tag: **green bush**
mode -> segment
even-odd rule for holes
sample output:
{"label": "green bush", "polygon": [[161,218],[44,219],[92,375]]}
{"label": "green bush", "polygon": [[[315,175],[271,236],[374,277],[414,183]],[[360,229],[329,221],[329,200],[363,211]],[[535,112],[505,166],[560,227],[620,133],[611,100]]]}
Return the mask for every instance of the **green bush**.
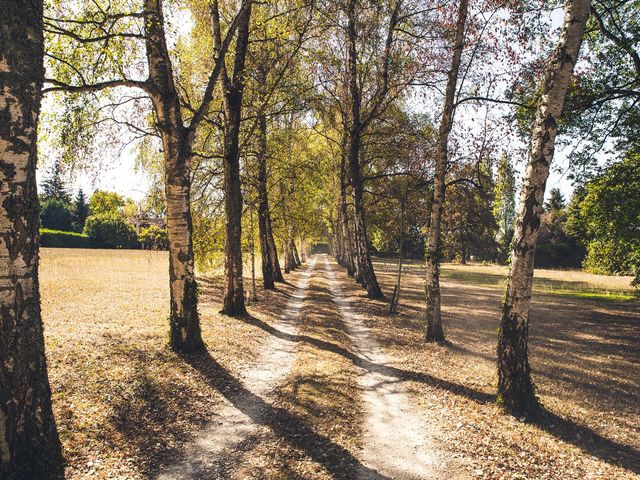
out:
{"label": "green bush", "polygon": [[167,230],[151,224],[149,227],[142,229],[138,239],[145,249],[156,250],[168,250],[168,235]]}
{"label": "green bush", "polygon": [[89,216],[85,222],[84,233],[100,247],[113,248],[138,248],[139,246],[137,235],[134,227],[125,221],[122,217],[112,214],[99,214]]}
{"label": "green bush", "polygon": [[44,200],[41,206],[40,216],[42,228],[61,231],[67,231],[72,230],[72,213],[69,204],[58,198],[49,198]]}
{"label": "green bush", "polygon": [[41,246],[46,247],[71,248],[95,248],[94,242],[86,235],[73,232],[53,230],[44,228],[40,230],[41,238]]}

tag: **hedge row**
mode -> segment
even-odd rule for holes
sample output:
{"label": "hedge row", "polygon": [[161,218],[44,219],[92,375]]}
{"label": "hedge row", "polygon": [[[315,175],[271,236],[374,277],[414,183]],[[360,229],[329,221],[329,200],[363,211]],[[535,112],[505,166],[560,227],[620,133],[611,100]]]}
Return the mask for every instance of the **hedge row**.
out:
{"label": "hedge row", "polygon": [[87,235],[79,233],[64,231],[52,230],[43,228],[40,230],[41,238],[41,246],[46,247],[78,248],[98,248],[99,246],[90,238]]}

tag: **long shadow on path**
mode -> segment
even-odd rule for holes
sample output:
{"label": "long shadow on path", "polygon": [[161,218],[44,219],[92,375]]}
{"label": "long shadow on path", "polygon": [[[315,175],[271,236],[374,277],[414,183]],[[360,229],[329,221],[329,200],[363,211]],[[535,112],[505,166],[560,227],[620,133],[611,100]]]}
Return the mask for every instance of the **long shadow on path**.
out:
{"label": "long shadow on path", "polygon": [[336,479],[350,479],[355,478],[355,472],[364,472],[368,478],[383,480],[391,479],[363,465],[345,448],[335,443],[329,438],[317,433],[298,416],[282,408],[271,405],[259,396],[250,391],[236,378],[207,353],[184,356],[185,361],[201,374],[210,386],[218,391],[237,408],[252,419],[257,424],[264,425],[293,446],[303,451],[316,462],[324,467]]}
{"label": "long shadow on path", "polygon": [[[497,396],[423,373],[375,363],[359,356],[354,353],[335,344],[305,335],[292,335],[282,331],[255,317],[247,315],[242,320],[279,338],[293,342],[306,342],[320,348],[345,357],[361,368],[403,381],[413,381],[432,386],[483,404],[495,402]],[[552,435],[568,443],[575,445],[589,455],[595,456],[610,464],[618,465],[640,475],[640,451],[628,445],[622,444],[606,438],[589,428],[575,423],[543,408],[542,412],[535,424]]]}

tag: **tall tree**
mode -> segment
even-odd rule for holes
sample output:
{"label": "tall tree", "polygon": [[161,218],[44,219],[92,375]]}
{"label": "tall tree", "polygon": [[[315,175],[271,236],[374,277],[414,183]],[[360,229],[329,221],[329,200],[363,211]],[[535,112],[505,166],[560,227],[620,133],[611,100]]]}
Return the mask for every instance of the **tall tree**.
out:
{"label": "tall tree", "polygon": [[74,200],[73,215],[73,222],[75,230],[82,233],[86,219],[89,214],[89,206],[85,195],[81,187]]}
{"label": "tall tree", "polygon": [[500,325],[500,332],[497,350],[498,358],[498,400],[506,411],[518,415],[534,415],[539,407],[534,393],[528,356],[528,335],[529,313],[535,252],[546,183],[553,158],[559,117],[562,113],[566,94],[578,56],[581,42],[590,10],[590,0],[567,0],[564,20],[558,43],[546,66],[540,89],[541,94],[532,128],[527,164],[519,202],[511,258],[511,265]]}
{"label": "tall tree", "polygon": [[549,197],[547,201],[544,205],[545,211],[551,212],[556,211],[560,211],[564,209],[566,205],[565,199],[561,192],[559,188],[553,188],[550,192]]}
{"label": "tall tree", "polygon": [[[497,246],[495,241],[497,226],[491,207],[493,196],[494,184],[488,167],[484,166],[479,173],[477,183],[462,182],[451,184],[447,187],[447,194],[442,222],[442,232],[443,254],[451,259],[458,258],[461,264],[466,264],[471,255],[480,260],[492,260],[495,256]],[[459,173],[464,176],[466,168]],[[455,180],[462,180],[465,178],[459,177]]]}
{"label": "tall tree", "polygon": [[189,135],[183,121],[180,100],[174,81],[173,70],[165,37],[164,20],[161,0],[144,0],[146,53],[149,69],[149,77],[145,85],[153,104],[157,119],[156,123],[162,139],[165,170],[165,187],[167,207],[167,225],[169,250],[170,302],[170,344],[175,351],[188,352],[203,349],[197,307],[197,289],[194,271],[194,261],[192,237],[192,222],[190,206],[190,167],[191,155]]}
{"label": "tall tree", "polygon": [[449,135],[452,129],[458,78],[464,44],[465,29],[468,13],[468,0],[460,0],[458,10],[451,65],[449,69],[438,137],[434,182],[434,189],[426,251],[426,340],[440,342],[444,340],[441,315],[440,270],[441,240],[441,227],[446,185],[446,174],[448,158],[448,147]]}
{"label": "tall tree", "polygon": [[347,20],[348,82],[350,113],[348,120],[348,141],[347,156],[353,200],[354,241],[357,272],[357,279],[366,289],[370,298],[382,298],[383,294],[376,277],[369,251],[369,240],[367,235],[363,195],[364,189],[361,166],[361,152],[363,135],[366,129],[380,113],[391,89],[389,82],[393,51],[394,38],[400,18],[402,0],[397,0],[390,5],[388,24],[378,26],[386,31],[383,50],[380,56],[380,65],[379,78],[369,110],[363,112],[363,90],[359,70],[361,63],[361,52],[358,47],[359,39],[363,34],[359,29],[358,10],[359,4],[358,0],[348,0],[346,12]]}
{"label": "tall tree", "polygon": [[3,11],[0,17],[0,109],[2,120],[0,128],[0,234],[3,240],[0,244],[0,261],[2,268],[0,285],[0,478],[11,480],[36,479],[58,479],[64,476],[61,449],[53,416],[45,353],[38,278],[38,200],[36,184],[37,151],[36,138],[44,73],[43,0],[15,1],[3,2]]}
{"label": "tall tree", "polygon": [[[201,336],[197,305],[197,289],[194,271],[191,202],[191,168],[193,149],[199,126],[207,116],[219,76],[223,70],[225,56],[240,21],[249,9],[249,0],[242,2],[239,12],[231,23],[223,40],[219,34],[220,39],[215,58],[198,105],[189,107],[193,114],[188,125],[184,123],[182,100],[177,90],[171,58],[167,44],[162,0],[142,0],[143,12],[111,12],[112,4],[105,7],[97,5],[100,13],[89,19],[63,19],[49,26],[50,30],[82,45],[114,41],[119,37],[140,39],[144,41],[148,78],[144,80],[134,80],[124,77],[122,65],[116,68],[123,78],[105,81],[88,82],[84,76],[80,75],[80,85],[57,79],[47,79],[53,86],[46,90],[53,91],[59,90],[78,93],[93,92],[114,87],[138,88],[145,92],[151,100],[155,115],[154,123],[163,145],[165,191],[167,210],[167,224],[169,248],[170,310],[170,346],[177,352],[192,352],[204,348]],[[133,33],[118,25],[118,20],[143,18],[143,34]],[[95,35],[94,31],[85,32],[87,25],[100,31],[110,30],[108,35]],[[79,26],[79,32],[69,31],[69,25]],[[88,9],[84,14],[90,16],[92,12]],[[75,57],[68,61],[63,59],[67,66]],[[113,72],[99,72],[103,75]],[[220,21],[217,17],[218,31]],[[242,208],[240,197],[240,213]]]}
{"label": "tall tree", "polygon": [[283,277],[279,262],[277,249],[273,233],[272,221],[268,195],[267,160],[268,156],[267,145],[267,120],[265,114],[260,114],[258,118],[258,176],[258,220],[262,262],[263,285],[265,289],[271,289],[275,288],[274,282],[283,282]]}
{"label": "tall tree", "polygon": [[[224,152],[223,156],[225,204],[225,276],[223,312],[228,315],[241,315],[246,313],[243,282],[242,239],[242,212],[243,208],[240,175],[240,154],[239,139],[245,78],[245,61],[249,42],[251,7],[251,0],[247,0],[246,4],[238,18],[238,32],[232,74],[228,74],[225,62],[221,64],[220,79],[224,110]],[[217,55],[221,57],[222,40],[217,0],[213,0],[212,11],[214,44]]]}
{"label": "tall tree", "polygon": [[70,203],[70,196],[66,185],[62,177],[62,168],[60,162],[56,161],[52,167],[47,178],[42,183],[42,188],[45,199],[54,198],[62,201],[66,203]]}

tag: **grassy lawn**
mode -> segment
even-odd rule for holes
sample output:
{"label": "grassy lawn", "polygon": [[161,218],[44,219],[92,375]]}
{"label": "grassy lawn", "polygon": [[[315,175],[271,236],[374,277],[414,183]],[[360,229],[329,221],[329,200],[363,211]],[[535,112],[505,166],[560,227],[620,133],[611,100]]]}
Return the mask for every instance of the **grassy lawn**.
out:
{"label": "grassy lawn", "polygon": [[[537,269],[535,273],[533,291],[535,292],[589,299],[598,299],[618,301],[632,300],[637,298],[637,291],[631,284],[633,277],[629,276],[614,276],[598,275],[578,270],[559,270]],[[441,268],[443,280],[454,282],[500,288],[503,289],[506,285],[508,270],[506,266],[473,264],[463,265],[451,263],[444,263]],[[424,268],[421,261],[410,261],[407,266],[407,271],[418,272]],[[385,271],[394,269],[394,261],[388,260],[380,260],[380,267]]]}

